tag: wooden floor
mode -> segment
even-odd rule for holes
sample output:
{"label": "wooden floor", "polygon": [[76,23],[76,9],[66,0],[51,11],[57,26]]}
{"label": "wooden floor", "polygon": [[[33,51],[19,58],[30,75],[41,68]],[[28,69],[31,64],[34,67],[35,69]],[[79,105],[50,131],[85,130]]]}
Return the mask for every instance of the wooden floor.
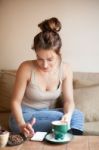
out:
{"label": "wooden floor", "polygon": [[45,142],[38,142],[30,141],[26,141],[22,144],[18,146],[9,147],[7,146],[4,148],[0,148],[0,150],[99,150],[99,136],[74,136],[74,137],[71,142],[63,144],[52,144],[48,142],[44,141]]}

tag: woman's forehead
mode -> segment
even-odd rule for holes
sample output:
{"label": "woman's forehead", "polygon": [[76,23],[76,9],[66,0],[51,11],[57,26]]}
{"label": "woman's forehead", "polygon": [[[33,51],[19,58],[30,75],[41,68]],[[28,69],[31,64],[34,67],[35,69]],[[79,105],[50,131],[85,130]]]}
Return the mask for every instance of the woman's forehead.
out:
{"label": "woman's forehead", "polygon": [[36,53],[37,56],[43,59],[48,58],[50,58],[55,57],[56,53],[52,50],[38,50]]}

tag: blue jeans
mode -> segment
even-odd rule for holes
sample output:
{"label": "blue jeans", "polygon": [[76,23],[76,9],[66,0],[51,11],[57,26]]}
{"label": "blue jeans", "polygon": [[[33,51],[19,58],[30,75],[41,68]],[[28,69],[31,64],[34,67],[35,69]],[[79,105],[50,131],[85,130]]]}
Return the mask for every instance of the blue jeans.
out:
{"label": "blue jeans", "polygon": [[[34,126],[33,124],[33,127],[35,131],[39,131],[50,132],[51,130],[51,122],[55,120],[60,120],[64,114],[62,108],[50,109],[46,108],[40,109],[36,109],[23,105],[22,107],[22,111],[24,119],[27,122],[31,122],[31,121],[34,117],[36,118],[36,122]],[[73,113],[71,120],[70,127],[71,128],[77,129],[83,131],[84,121],[84,116],[82,112],[76,109]],[[9,126],[12,132],[19,133],[20,131],[18,126],[13,116],[11,115],[9,119]]]}

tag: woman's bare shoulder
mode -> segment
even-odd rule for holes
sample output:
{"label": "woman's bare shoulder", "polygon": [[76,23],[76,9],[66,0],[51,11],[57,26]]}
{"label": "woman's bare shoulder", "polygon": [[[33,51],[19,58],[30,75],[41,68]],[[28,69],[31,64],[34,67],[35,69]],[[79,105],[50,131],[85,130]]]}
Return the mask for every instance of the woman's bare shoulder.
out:
{"label": "woman's bare shoulder", "polygon": [[17,71],[17,75],[25,76],[30,77],[32,66],[34,62],[34,60],[27,60],[29,61],[25,61],[20,64],[19,67]]}
{"label": "woman's bare shoulder", "polygon": [[28,60],[26,61],[25,61],[20,64],[18,69],[23,69],[21,70],[27,69],[25,70],[30,69],[31,69],[31,68],[35,62],[35,60]]}

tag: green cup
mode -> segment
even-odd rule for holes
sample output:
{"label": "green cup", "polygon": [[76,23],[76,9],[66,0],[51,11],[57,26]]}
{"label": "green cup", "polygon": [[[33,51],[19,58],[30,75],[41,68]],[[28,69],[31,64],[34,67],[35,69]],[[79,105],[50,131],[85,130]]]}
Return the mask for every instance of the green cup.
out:
{"label": "green cup", "polygon": [[60,140],[64,139],[66,132],[67,134],[68,128],[68,124],[66,123],[61,122],[63,121],[53,121],[52,124],[52,132],[54,133],[55,137],[56,140],[62,139]]}

